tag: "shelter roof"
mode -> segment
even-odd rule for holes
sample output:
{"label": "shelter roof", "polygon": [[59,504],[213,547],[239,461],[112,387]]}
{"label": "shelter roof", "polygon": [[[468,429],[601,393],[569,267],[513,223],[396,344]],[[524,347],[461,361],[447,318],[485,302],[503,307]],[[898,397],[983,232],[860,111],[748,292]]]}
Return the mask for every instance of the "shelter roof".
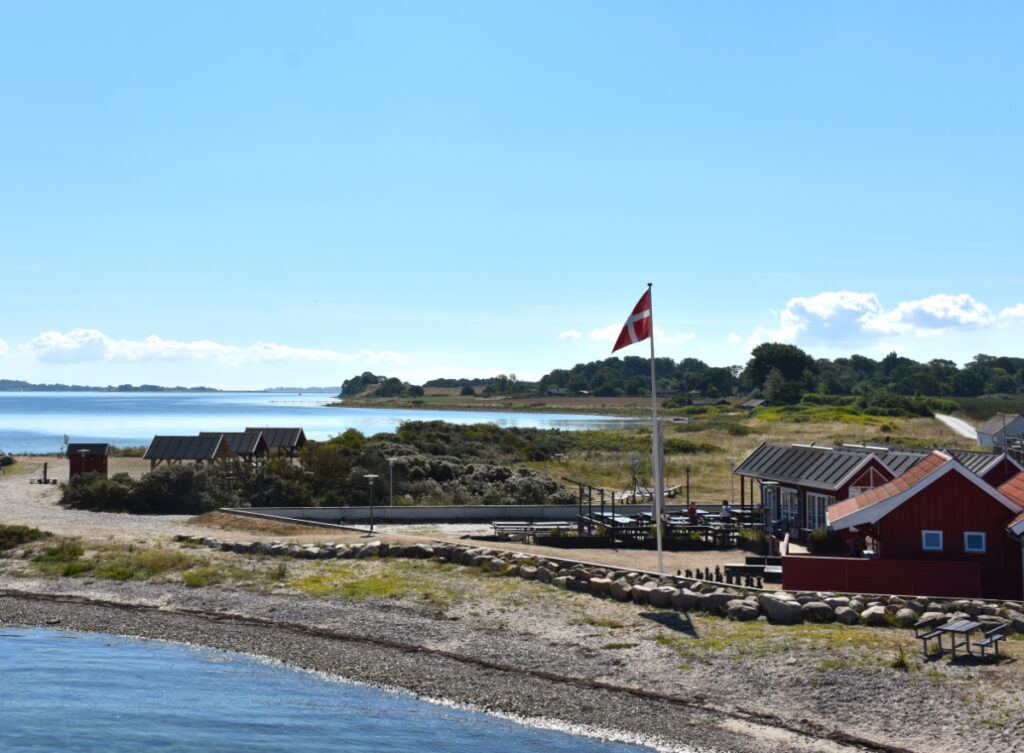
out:
{"label": "shelter roof", "polygon": [[155,436],[144,454],[144,459],[153,460],[211,460],[228,456],[232,454],[221,434],[182,436],[160,435]]}
{"label": "shelter roof", "polygon": [[252,455],[269,448],[261,430],[247,430],[243,432],[200,432],[199,436],[222,436],[227,444],[232,455]]}
{"label": "shelter roof", "polygon": [[763,443],[740,463],[734,471],[739,475],[780,482],[804,485],[833,490],[840,488],[850,476],[869,461],[871,454],[825,445],[778,445]]}
{"label": "shelter roof", "polygon": [[112,447],[107,443],[69,443],[65,455],[67,457],[87,455],[88,456],[108,456]]}
{"label": "shelter roof", "polygon": [[262,432],[264,438],[271,449],[282,448],[299,448],[305,443],[306,439],[304,432],[302,428],[257,427],[247,427],[245,432],[258,431]]}

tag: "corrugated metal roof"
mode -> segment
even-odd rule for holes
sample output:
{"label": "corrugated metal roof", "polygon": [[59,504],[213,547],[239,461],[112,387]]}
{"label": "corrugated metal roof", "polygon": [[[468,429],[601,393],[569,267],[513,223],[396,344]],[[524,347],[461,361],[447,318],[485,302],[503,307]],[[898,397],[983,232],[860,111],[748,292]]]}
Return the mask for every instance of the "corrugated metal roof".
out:
{"label": "corrugated metal roof", "polygon": [[268,451],[268,445],[261,430],[247,430],[243,432],[200,432],[200,436],[222,436],[227,444],[229,449],[233,455],[252,455]]}
{"label": "corrugated metal roof", "polygon": [[1015,421],[1019,421],[1022,417],[1018,414],[997,414],[980,425],[976,430],[978,434],[997,435],[1005,428],[1010,428]]}
{"label": "corrugated metal roof", "polygon": [[736,467],[735,474],[766,480],[812,486],[824,489],[838,489],[849,475],[865,462],[865,453],[828,446],[780,445],[763,443]]}
{"label": "corrugated metal roof", "polygon": [[145,453],[144,459],[153,460],[211,460],[227,456],[231,454],[221,434],[211,435],[176,436],[164,435],[155,436]]}
{"label": "corrugated metal roof", "polygon": [[76,456],[81,457],[84,449],[86,456],[107,456],[110,452],[110,445],[107,443],[69,443],[66,452],[66,457]]}
{"label": "corrugated metal roof", "polygon": [[261,431],[268,445],[271,449],[280,448],[299,448],[305,443],[306,439],[303,429],[299,428],[257,427],[247,427],[245,432],[256,431]]}

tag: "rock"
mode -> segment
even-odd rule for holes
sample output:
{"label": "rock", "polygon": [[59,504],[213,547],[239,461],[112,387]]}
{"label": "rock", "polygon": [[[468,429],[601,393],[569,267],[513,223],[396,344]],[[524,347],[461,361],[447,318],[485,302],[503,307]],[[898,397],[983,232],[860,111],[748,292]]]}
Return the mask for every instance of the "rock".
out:
{"label": "rock", "polygon": [[534,580],[537,578],[538,570],[535,566],[527,565],[522,565],[519,569],[519,575],[522,579],[529,580]]}
{"label": "rock", "polygon": [[556,587],[563,590],[567,590],[570,577],[566,575],[559,575],[561,576],[554,577],[551,582]]}
{"label": "rock", "polygon": [[725,604],[732,600],[740,597],[739,593],[731,589],[723,589],[719,588],[711,593],[705,594],[702,603],[704,610],[710,613],[721,614]]}
{"label": "rock", "polygon": [[850,599],[848,597],[838,596],[830,596],[821,600],[834,610],[840,607],[849,607],[850,603]]}
{"label": "rock", "polygon": [[401,545],[392,544],[389,548],[388,554],[392,557],[401,557],[406,556],[406,548]]}
{"label": "rock", "polygon": [[648,585],[637,584],[632,587],[632,597],[634,602],[638,604],[650,604],[650,594],[654,589]]}
{"label": "rock", "polygon": [[918,620],[918,614],[911,607],[903,607],[896,612],[894,620],[899,627],[907,628],[913,626]]}
{"label": "rock", "polygon": [[570,576],[568,583],[569,589],[576,592],[586,593],[590,593],[590,580],[588,577]]}
{"label": "rock", "polygon": [[590,589],[593,594],[602,596],[609,595],[613,581],[609,578],[605,577],[592,577],[589,582]]}
{"label": "rock", "polygon": [[834,613],[836,621],[845,625],[851,625],[856,624],[859,620],[859,614],[853,609],[848,606],[839,606],[834,609]]}
{"label": "rock", "polygon": [[982,614],[977,617],[977,621],[983,625],[985,630],[991,629],[1003,625],[1008,624],[1008,620],[1002,617],[995,615],[990,615]]}
{"label": "rock", "polygon": [[355,556],[359,559],[364,559],[378,556],[381,543],[378,541],[374,541],[366,544],[359,548]]}
{"label": "rock", "polygon": [[662,608],[667,608],[671,607],[673,598],[678,594],[678,589],[670,586],[661,586],[652,589],[649,595],[650,604],[655,607]]}
{"label": "rock", "polygon": [[406,556],[411,558],[420,559],[431,559],[435,554],[435,548],[425,544],[419,543],[408,547],[406,547]]}
{"label": "rock", "polygon": [[504,572],[505,575],[510,577],[518,575],[519,570],[521,566],[517,563],[509,564],[506,563],[506,568]]}
{"label": "rock", "polygon": [[878,626],[885,625],[887,613],[884,607],[880,606],[870,606],[861,613],[860,617],[862,622],[867,625]]}
{"label": "rock", "polygon": [[728,619],[732,619],[740,621],[748,621],[755,620],[759,615],[759,610],[757,604],[741,599],[733,599],[725,604],[723,610],[725,615]]}
{"label": "rock", "polygon": [[551,583],[554,577],[552,571],[544,567],[540,567],[542,568],[538,568],[536,575],[536,580],[545,583]]}
{"label": "rock", "polygon": [[759,598],[758,602],[762,612],[770,622],[777,624],[797,624],[803,621],[802,605],[796,601],[769,594],[762,594]]}
{"label": "rock", "polygon": [[920,620],[934,619],[936,625],[944,624],[947,620],[947,615],[941,611],[926,611],[920,616]]}
{"label": "rock", "polygon": [[813,601],[802,604],[802,615],[805,621],[813,623],[825,623],[833,621],[835,617],[833,609],[827,604],[821,601]]}
{"label": "rock", "polygon": [[1013,608],[1007,608],[1005,615],[1012,627],[1018,634],[1024,634],[1024,612],[1018,610]]}
{"label": "rock", "polygon": [[672,599],[672,607],[677,610],[683,612],[688,612],[699,608],[703,596],[685,587],[677,591],[676,595]]}
{"label": "rock", "polygon": [[610,595],[615,599],[619,601],[628,601],[632,600],[632,587],[626,578],[621,578],[612,582],[610,589]]}

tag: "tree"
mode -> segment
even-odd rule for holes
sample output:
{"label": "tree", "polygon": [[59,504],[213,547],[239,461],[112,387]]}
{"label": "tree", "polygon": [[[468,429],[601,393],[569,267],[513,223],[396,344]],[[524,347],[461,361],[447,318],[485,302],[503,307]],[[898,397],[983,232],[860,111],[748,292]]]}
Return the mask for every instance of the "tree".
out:
{"label": "tree", "polygon": [[777,369],[783,380],[803,384],[807,372],[813,375],[816,371],[815,361],[806,353],[794,345],[779,343],[763,343],[753,349],[743,375],[746,382],[757,388],[766,389],[767,379],[771,371]]}
{"label": "tree", "polygon": [[800,382],[795,380],[787,380],[780,369],[773,368],[765,380],[764,391],[765,396],[770,402],[781,404],[795,404],[799,402],[803,394],[803,390]]}

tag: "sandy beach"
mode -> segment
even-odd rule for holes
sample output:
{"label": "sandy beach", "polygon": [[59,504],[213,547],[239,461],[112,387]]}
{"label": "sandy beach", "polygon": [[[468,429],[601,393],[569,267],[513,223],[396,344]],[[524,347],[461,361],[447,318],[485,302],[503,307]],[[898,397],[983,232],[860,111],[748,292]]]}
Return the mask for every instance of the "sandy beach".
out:
{"label": "sandy beach", "polygon": [[[1018,751],[1024,738],[1023,641],[1010,640],[1000,663],[925,661],[909,631],[835,625],[790,627],[731,622],[702,614],[681,614],[559,590],[545,584],[479,574],[467,567],[384,559],[345,563],[289,561],[290,579],[345,578],[354,574],[406,578],[417,587],[380,597],[344,598],[330,591],[318,596],[289,587],[185,586],[179,581],[25,577],[25,563],[13,556],[0,558],[0,619],[9,624],[40,625],[173,640],[272,657],[300,667],[530,719],[542,718],[591,729],[615,730],[622,739],[646,738],[662,749],[746,751]],[[268,534],[197,527],[181,516],[146,517],[65,510],[57,505],[58,488],[29,484],[30,473],[0,479],[0,522],[31,525],[83,540],[141,544],[175,548],[175,533],[206,533],[230,540],[270,540]],[[253,569],[275,566],[255,557],[202,550],[215,566]],[[296,540],[367,540],[360,533],[302,532]],[[907,670],[891,667],[897,643],[906,646]],[[636,552],[605,553],[605,558],[636,557]],[[601,554],[573,552],[584,560]]]}

